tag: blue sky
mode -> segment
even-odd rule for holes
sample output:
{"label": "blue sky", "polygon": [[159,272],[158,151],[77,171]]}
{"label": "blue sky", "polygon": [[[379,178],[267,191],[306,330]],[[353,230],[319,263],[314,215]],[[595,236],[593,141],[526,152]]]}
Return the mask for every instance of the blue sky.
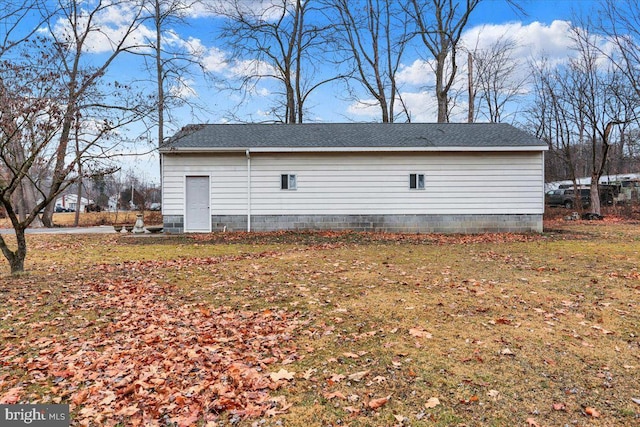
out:
{"label": "blue sky", "polygon": [[[578,14],[589,16],[589,12],[598,4],[598,0],[519,0],[525,14],[520,14],[504,0],[484,0],[474,12],[463,36],[463,43],[483,48],[501,37],[508,37],[517,44],[514,58],[522,67],[522,74],[527,74],[526,64],[534,57],[546,57],[553,61],[564,61],[570,54],[570,41],[568,37],[569,22]],[[225,44],[216,38],[217,27],[222,20],[200,10],[194,10],[187,20],[188,25],[177,27],[171,37],[172,43],[203,53],[207,70],[218,79],[232,81],[242,75],[242,66],[229,60]],[[237,106],[240,97],[237,93],[220,92],[210,80],[204,80],[194,75],[186,76],[182,89],[192,100],[209,107],[195,118],[187,108],[176,112],[175,119],[169,125],[166,133],[171,134],[184,125],[195,122],[207,122],[216,123],[228,121],[227,112]],[[416,122],[430,122],[436,119],[435,99],[432,92],[433,74],[425,57],[415,50],[407,52],[402,65],[400,76],[404,97],[412,112],[412,120]],[[310,121],[341,122],[350,121],[371,121],[377,119],[378,113],[343,97],[344,87],[336,85],[328,85],[307,103],[311,110],[305,117]],[[242,120],[269,120],[266,112],[273,97],[274,86],[267,81],[259,84],[254,95],[245,99],[238,111]],[[134,169],[138,175],[151,182],[159,182],[159,171],[157,153],[133,158],[126,161],[124,167]],[[110,77],[122,81],[138,78],[143,73],[141,64],[132,56],[120,58],[110,72]],[[115,33],[125,14],[121,12],[103,18],[104,29],[110,28]],[[465,121],[467,108],[462,100],[452,111],[452,121]],[[456,84],[461,92],[466,68],[466,59],[461,62],[460,70],[461,82]],[[156,141],[150,141],[149,145],[137,148],[141,152],[153,145]],[[152,30],[143,28],[141,34],[150,35]],[[97,42],[96,59],[100,55],[98,47],[105,44]],[[133,128],[131,134],[139,133],[139,129]],[[249,3],[260,0],[243,0]]]}
{"label": "blue sky", "polygon": [[523,0],[519,2],[527,16],[514,12],[513,7],[509,6],[506,1],[500,0],[487,0],[478,6],[471,20],[471,25],[476,25],[484,23],[494,23],[499,24],[516,20],[526,24],[536,21],[549,24],[554,20],[571,20],[575,13],[580,13],[587,12],[600,2],[596,0]]}

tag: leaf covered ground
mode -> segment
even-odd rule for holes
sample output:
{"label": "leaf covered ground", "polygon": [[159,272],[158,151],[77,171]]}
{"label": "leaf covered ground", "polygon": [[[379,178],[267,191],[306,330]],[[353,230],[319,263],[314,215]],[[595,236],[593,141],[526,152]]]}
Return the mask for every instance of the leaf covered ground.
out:
{"label": "leaf covered ground", "polygon": [[640,425],[640,270],[640,223],[549,223],[544,234],[494,234],[465,236],[346,233],[234,233],[185,236],[47,235],[29,236],[28,274],[10,278],[5,264],[0,279],[0,403],[69,403],[74,425],[247,426],[631,426]]}

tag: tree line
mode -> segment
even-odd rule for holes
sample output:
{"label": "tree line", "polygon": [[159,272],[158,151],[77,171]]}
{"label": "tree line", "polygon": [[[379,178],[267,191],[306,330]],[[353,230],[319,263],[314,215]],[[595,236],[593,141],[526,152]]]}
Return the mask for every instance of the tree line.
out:
{"label": "tree line", "polygon": [[[183,106],[207,116],[205,103],[185,94],[189,77],[200,72],[213,86],[249,97],[264,81],[276,88],[271,94],[270,121],[288,124],[307,122],[315,94],[338,87],[343,97],[377,112],[374,120],[381,122],[411,122],[413,115],[399,76],[409,52],[416,53],[434,79],[429,89],[435,102],[437,122],[453,121],[453,110],[467,107],[467,121],[510,122],[535,134],[549,145],[546,175],[550,178],[576,178],[586,170],[595,182],[614,166],[622,171],[638,165],[638,112],[640,105],[640,8],[637,0],[602,0],[593,18],[576,19],[571,26],[572,55],[560,64],[534,57],[524,62],[516,56],[518,44],[506,34],[488,47],[471,46],[462,40],[471,18],[485,0],[230,0],[225,2],[202,0],[4,0],[0,6],[0,201],[16,233],[17,249],[11,249],[0,235],[0,248],[15,273],[23,270],[26,253],[25,228],[35,225],[52,226],[53,200],[72,185],[117,172],[120,159],[141,141],[155,141],[151,150],[162,144],[178,121],[173,114]],[[226,79],[207,70],[206,52],[190,44],[176,42],[176,27],[185,27],[194,10],[209,14],[217,30],[210,35],[223,41],[229,55],[223,60],[244,66],[239,78]],[[127,60],[143,65],[127,82],[112,78],[111,69]],[[257,121],[229,110],[225,118],[235,121]],[[105,21],[105,16],[121,16],[115,31]],[[517,0],[504,0],[516,12],[525,13]],[[598,191],[595,185],[592,196],[594,209],[599,213]],[[134,126],[143,130],[134,136],[129,130]]]}

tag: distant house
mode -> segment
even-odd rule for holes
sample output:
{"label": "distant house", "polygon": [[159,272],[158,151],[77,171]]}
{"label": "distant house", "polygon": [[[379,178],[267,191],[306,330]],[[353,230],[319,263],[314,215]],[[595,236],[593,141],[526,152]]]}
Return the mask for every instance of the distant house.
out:
{"label": "distant house", "polygon": [[541,231],[544,206],[544,152],[548,146],[536,138],[508,124],[337,124],[270,125],[248,124],[192,125],[183,129],[161,148],[162,211],[165,231],[180,232],[298,230],[368,230],[398,232],[432,232],[469,233],[511,231]]}
{"label": "distant house", "polygon": [[[60,197],[56,199],[54,211],[59,212],[74,212],[78,209],[77,194],[65,194]],[[84,211],[86,206],[94,201],[81,197],[80,207],[80,211]]]}

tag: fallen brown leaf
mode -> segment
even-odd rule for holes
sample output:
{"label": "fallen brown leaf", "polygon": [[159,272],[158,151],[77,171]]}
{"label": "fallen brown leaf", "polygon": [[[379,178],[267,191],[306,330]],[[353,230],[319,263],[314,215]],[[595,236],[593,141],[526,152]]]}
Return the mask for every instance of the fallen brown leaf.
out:
{"label": "fallen brown leaf", "polygon": [[290,372],[286,370],[282,367],[278,372],[274,373],[270,373],[269,376],[273,381],[286,380],[290,381],[294,379],[295,373],[296,372]]}
{"label": "fallen brown leaf", "polygon": [[366,370],[368,371],[362,371],[351,374],[346,377],[350,380],[356,381],[360,381],[366,376],[370,373],[370,370]]}
{"label": "fallen brown leaf", "polygon": [[592,407],[587,407],[585,408],[585,412],[588,416],[589,415],[594,418],[597,418],[601,416],[600,412],[596,409]]}
{"label": "fallen brown leaf", "polygon": [[409,329],[409,334],[414,337],[419,338],[425,338],[430,339],[433,337],[432,334],[426,331],[423,328],[419,327],[415,327],[417,328],[413,328]]}
{"label": "fallen brown leaf", "polygon": [[20,399],[23,389],[23,388],[18,386],[10,389],[1,397],[0,398],[0,404],[13,404],[17,403]]}
{"label": "fallen brown leaf", "polygon": [[341,381],[346,378],[346,376],[342,374],[334,374],[327,380],[331,383],[337,383]]}
{"label": "fallen brown leaf", "polygon": [[436,397],[432,397],[428,399],[424,406],[425,408],[430,409],[440,405],[440,402],[438,398]]}
{"label": "fallen brown leaf", "polygon": [[307,380],[309,380],[316,371],[317,373],[317,369],[315,368],[310,368],[302,374],[302,377]]}
{"label": "fallen brown leaf", "polygon": [[334,398],[343,399],[341,400],[346,400],[346,397],[342,392],[338,391],[337,391],[329,393],[330,392],[323,392],[323,397],[328,400],[330,400]]}
{"label": "fallen brown leaf", "polygon": [[391,395],[384,397],[370,400],[367,406],[372,409],[377,409],[385,405],[389,400],[391,396]]}
{"label": "fallen brown leaf", "polygon": [[515,356],[515,352],[514,354],[509,348],[505,348],[500,351],[501,356],[502,355],[511,356]]}

